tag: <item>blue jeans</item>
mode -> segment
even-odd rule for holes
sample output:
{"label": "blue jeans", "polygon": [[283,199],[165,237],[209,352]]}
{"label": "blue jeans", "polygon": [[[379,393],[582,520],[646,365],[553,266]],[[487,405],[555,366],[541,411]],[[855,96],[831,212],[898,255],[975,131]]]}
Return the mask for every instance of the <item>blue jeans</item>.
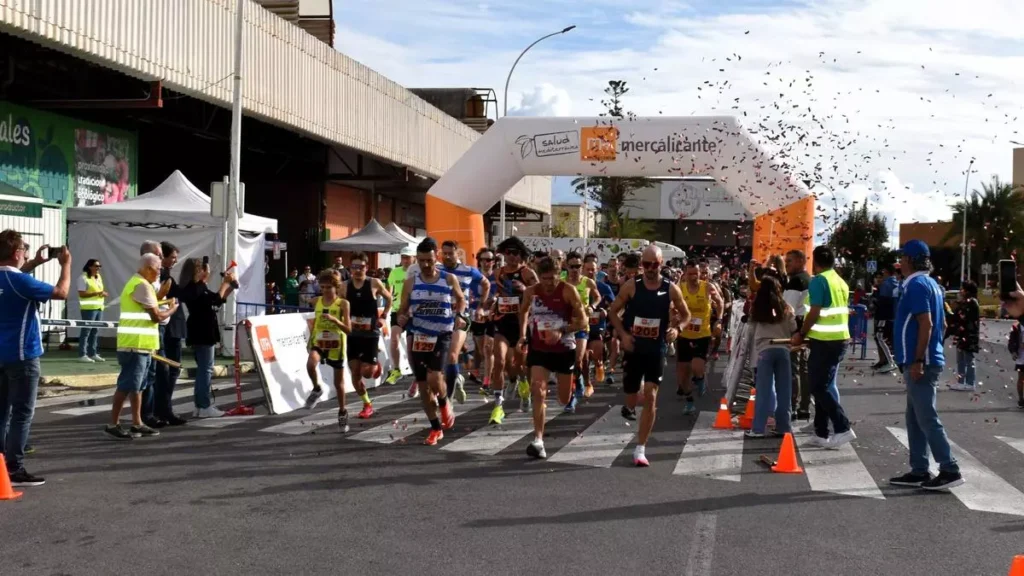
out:
{"label": "blue jeans", "polygon": [[[79,338],[79,356],[87,356],[91,357],[97,355],[98,328],[81,328]],[[83,320],[97,321],[102,319],[102,310],[82,310],[81,315]]]}
{"label": "blue jeans", "polygon": [[976,386],[975,353],[958,349],[956,353],[958,378],[961,383],[972,387]]}
{"label": "blue jeans", "polygon": [[193,345],[194,356],[197,364],[197,369],[194,386],[194,403],[197,408],[209,408],[212,402],[211,391],[215,351],[215,347],[212,345],[207,346],[199,345]]}
{"label": "blue jeans", "polygon": [[764,434],[769,415],[774,413],[777,431],[781,433],[791,432],[791,405],[792,369],[789,349],[784,348],[768,348],[761,353],[757,362],[755,385],[758,395],[756,402],[752,431]]}
{"label": "blue jeans", "polygon": [[[156,374],[155,386],[153,390],[153,412],[156,417],[167,421],[174,416],[173,409],[173,393],[181,370],[158,362],[154,362]],[[162,339],[163,351],[162,355],[169,359],[180,362],[182,355],[182,339],[164,335]]]}
{"label": "blue jeans", "polygon": [[924,375],[917,381],[912,381],[909,366],[904,369],[904,378],[907,388],[906,419],[911,471],[915,474],[928,474],[929,462],[928,455],[930,450],[941,471],[959,473],[959,468],[951,453],[950,445],[943,426],[938,416],[936,406],[937,384],[944,367],[930,365],[925,368]]}
{"label": "blue jeans", "polygon": [[117,351],[117,360],[121,368],[116,383],[116,390],[127,394],[140,392],[146,384],[150,368],[153,364],[151,355],[134,352]]}
{"label": "blue jeans", "polygon": [[36,398],[40,376],[40,366],[39,357],[29,360],[3,363],[0,367],[0,448],[5,456],[7,471],[13,473],[23,469],[24,456],[34,412]]}
{"label": "blue jeans", "polygon": [[815,434],[822,438],[828,438],[828,425],[831,420],[834,434],[845,433],[849,428],[849,422],[840,403],[837,381],[838,367],[846,355],[847,341],[829,341],[809,340],[808,375],[810,381],[811,393],[815,403],[814,426]]}

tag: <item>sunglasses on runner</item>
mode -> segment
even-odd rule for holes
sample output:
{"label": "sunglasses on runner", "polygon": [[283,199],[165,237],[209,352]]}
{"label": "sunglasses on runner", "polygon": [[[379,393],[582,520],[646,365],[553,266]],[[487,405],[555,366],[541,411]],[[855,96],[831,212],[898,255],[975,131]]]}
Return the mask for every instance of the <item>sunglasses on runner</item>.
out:
{"label": "sunglasses on runner", "polygon": [[353,270],[362,270],[366,268],[367,267],[363,264],[350,264],[349,268]]}
{"label": "sunglasses on runner", "polygon": [[482,257],[477,259],[479,260],[477,261],[484,262],[490,262],[494,261],[494,258],[488,258]]}
{"label": "sunglasses on runner", "polygon": [[569,265],[569,268],[574,270],[582,268],[582,264],[571,264],[573,265]]}
{"label": "sunglasses on runner", "polygon": [[648,269],[655,269],[659,267],[661,265],[656,261],[642,261],[642,264],[643,268]]}
{"label": "sunglasses on runner", "polygon": [[505,251],[505,254],[509,256],[520,256],[523,254],[517,249],[509,249]]}

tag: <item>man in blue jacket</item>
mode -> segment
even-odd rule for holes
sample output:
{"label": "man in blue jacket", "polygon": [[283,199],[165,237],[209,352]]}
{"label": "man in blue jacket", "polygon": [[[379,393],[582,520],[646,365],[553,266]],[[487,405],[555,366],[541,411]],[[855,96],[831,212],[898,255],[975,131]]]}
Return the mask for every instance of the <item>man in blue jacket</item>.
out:
{"label": "man in blue jacket", "polygon": [[875,302],[875,320],[874,339],[879,352],[879,361],[871,368],[887,372],[893,370],[894,364],[891,349],[893,338],[893,323],[896,301],[896,292],[899,286],[899,280],[895,275],[893,266],[885,266],[882,271],[882,277]]}
{"label": "man in blue jacket", "polygon": [[[891,485],[917,487],[929,490],[947,490],[964,483],[936,408],[937,384],[945,365],[943,342],[945,320],[943,288],[928,275],[931,268],[929,247],[923,241],[913,240],[906,243],[901,252],[901,270],[909,273],[903,283],[895,314],[895,359],[901,369],[906,387],[906,422],[911,472],[889,480]],[[929,448],[939,467],[939,475],[933,478],[929,471]]]}

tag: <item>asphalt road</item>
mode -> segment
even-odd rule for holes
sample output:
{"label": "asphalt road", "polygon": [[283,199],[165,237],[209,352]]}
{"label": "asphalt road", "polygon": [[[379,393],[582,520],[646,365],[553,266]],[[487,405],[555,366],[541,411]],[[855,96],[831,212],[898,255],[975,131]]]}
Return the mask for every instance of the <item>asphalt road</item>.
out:
{"label": "asphalt road", "polygon": [[[528,461],[524,451],[530,435],[521,418],[510,416],[502,430],[485,426],[490,407],[479,399],[465,406],[455,428],[438,447],[423,447],[424,423],[415,400],[402,400],[403,385],[378,389],[379,414],[367,423],[353,419],[352,432],[342,437],[333,423],[334,401],[314,411],[219,422],[167,430],[158,438],[116,443],[101,434],[109,398],[97,392],[94,407],[56,398],[38,407],[29,470],[49,480],[14,502],[0,502],[1,574],[436,574],[455,575],[525,574],[842,575],[1006,575],[1012,556],[1024,552],[1024,412],[1016,409],[1009,356],[998,346],[979,360],[982,395],[942,391],[938,404],[952,440],[960,447],[967,484],[955,495],[889,488],[884,479],[906,470],[906,451],[897,439],[903,426],[904,394],[896,377],[867,374],[868,361],[847,361],[840,386],[843,402],[859,437],[846,452],[831,453],[800,447],[805,475],[775,475],[756,463],[759,454],[776,454],[779,440],[743,440],[734,435],[709,433],[706,425],[717,407],[724,359],[716,364],[711,393],[699,401],[700,417],[683,416],[673,385],[662,387],[656,431],[648,447],[649,470],[630,466],[634,430],[618,416],[619,390],[604,386],[573,415],[558,414],[549,422],[548,461]],[[261,391],[251,379],[245,385],[247,400],[258,403]],[[186,390],[178,401],[181,412],[192,406]],[[233,396],[222,390],[217,401],[227,406]]]}

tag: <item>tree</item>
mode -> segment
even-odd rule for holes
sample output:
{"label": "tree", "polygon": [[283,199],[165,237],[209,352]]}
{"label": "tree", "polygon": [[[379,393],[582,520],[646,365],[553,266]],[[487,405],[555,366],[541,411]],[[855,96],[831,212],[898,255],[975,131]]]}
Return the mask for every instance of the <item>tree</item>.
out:
{"label": "tree", "polygon": [[[635,191],[652,186],[656,181],[642,177],[614,177],[591,176],[575,178],[572,183],[575,192],[597,206],[605,224],[600,231],[602,236],[608,233],[610,229],[606,227],[612,222],[613,216],[622,217]],[[607,110],[599,116],[610,118],[612,123],[635,119],[635,115],[624,111],[622,99],[630,90],[625,81],[619,80],[610,80],[605,91],[607,98],[601,101]]]}
{"label": "tree", "polygon": [[[967,239],[972,252],[972,269],[978,269],[983,262],[993,264],[999,259],[1011,257],[1015,252],[1024,247],[1024,238],[1020,237],[1024,229],[1024,187],[1014,188],[1010,183],[1002,182],[998,176],[993,175],[990,183],[982,183],[982,191],[973,190],[966,207],[967,215]],[[953,205],[954,214],[952,227],[943,239],[944,243],[954,239],[960,240],[963,228],[964,202],[960,201]]]}
{"label": "tree", "polygon": [[601,237],[606,237],[615,239],[628,238],[642,239],[647,238],[652,238],[654,235],[654,227],[651,222],[642,220],[629,218],[627,215],[614,214],[609,216],[602,222],[601,229]]}
{"label": "tree", "polygon": [[549,228],[550,236],[554,238],[566,238],[573,237],[573,235],[568,224],[565,220],[558,220],[560,221],[550,223]]}
{"label": "tree", "polygon": [[855,205],[842,221],[837,225],[827,243],[835,250],[837,258],[842,258],[846,263],[842,271],[846,281],[867,277],[866,261],[875,260],[880,267],[889,264],[895,259],[890,249],[885,246],[889,239],[889,228],[885,218],[876,213],[870,213],[866,202],[859,208]]}

